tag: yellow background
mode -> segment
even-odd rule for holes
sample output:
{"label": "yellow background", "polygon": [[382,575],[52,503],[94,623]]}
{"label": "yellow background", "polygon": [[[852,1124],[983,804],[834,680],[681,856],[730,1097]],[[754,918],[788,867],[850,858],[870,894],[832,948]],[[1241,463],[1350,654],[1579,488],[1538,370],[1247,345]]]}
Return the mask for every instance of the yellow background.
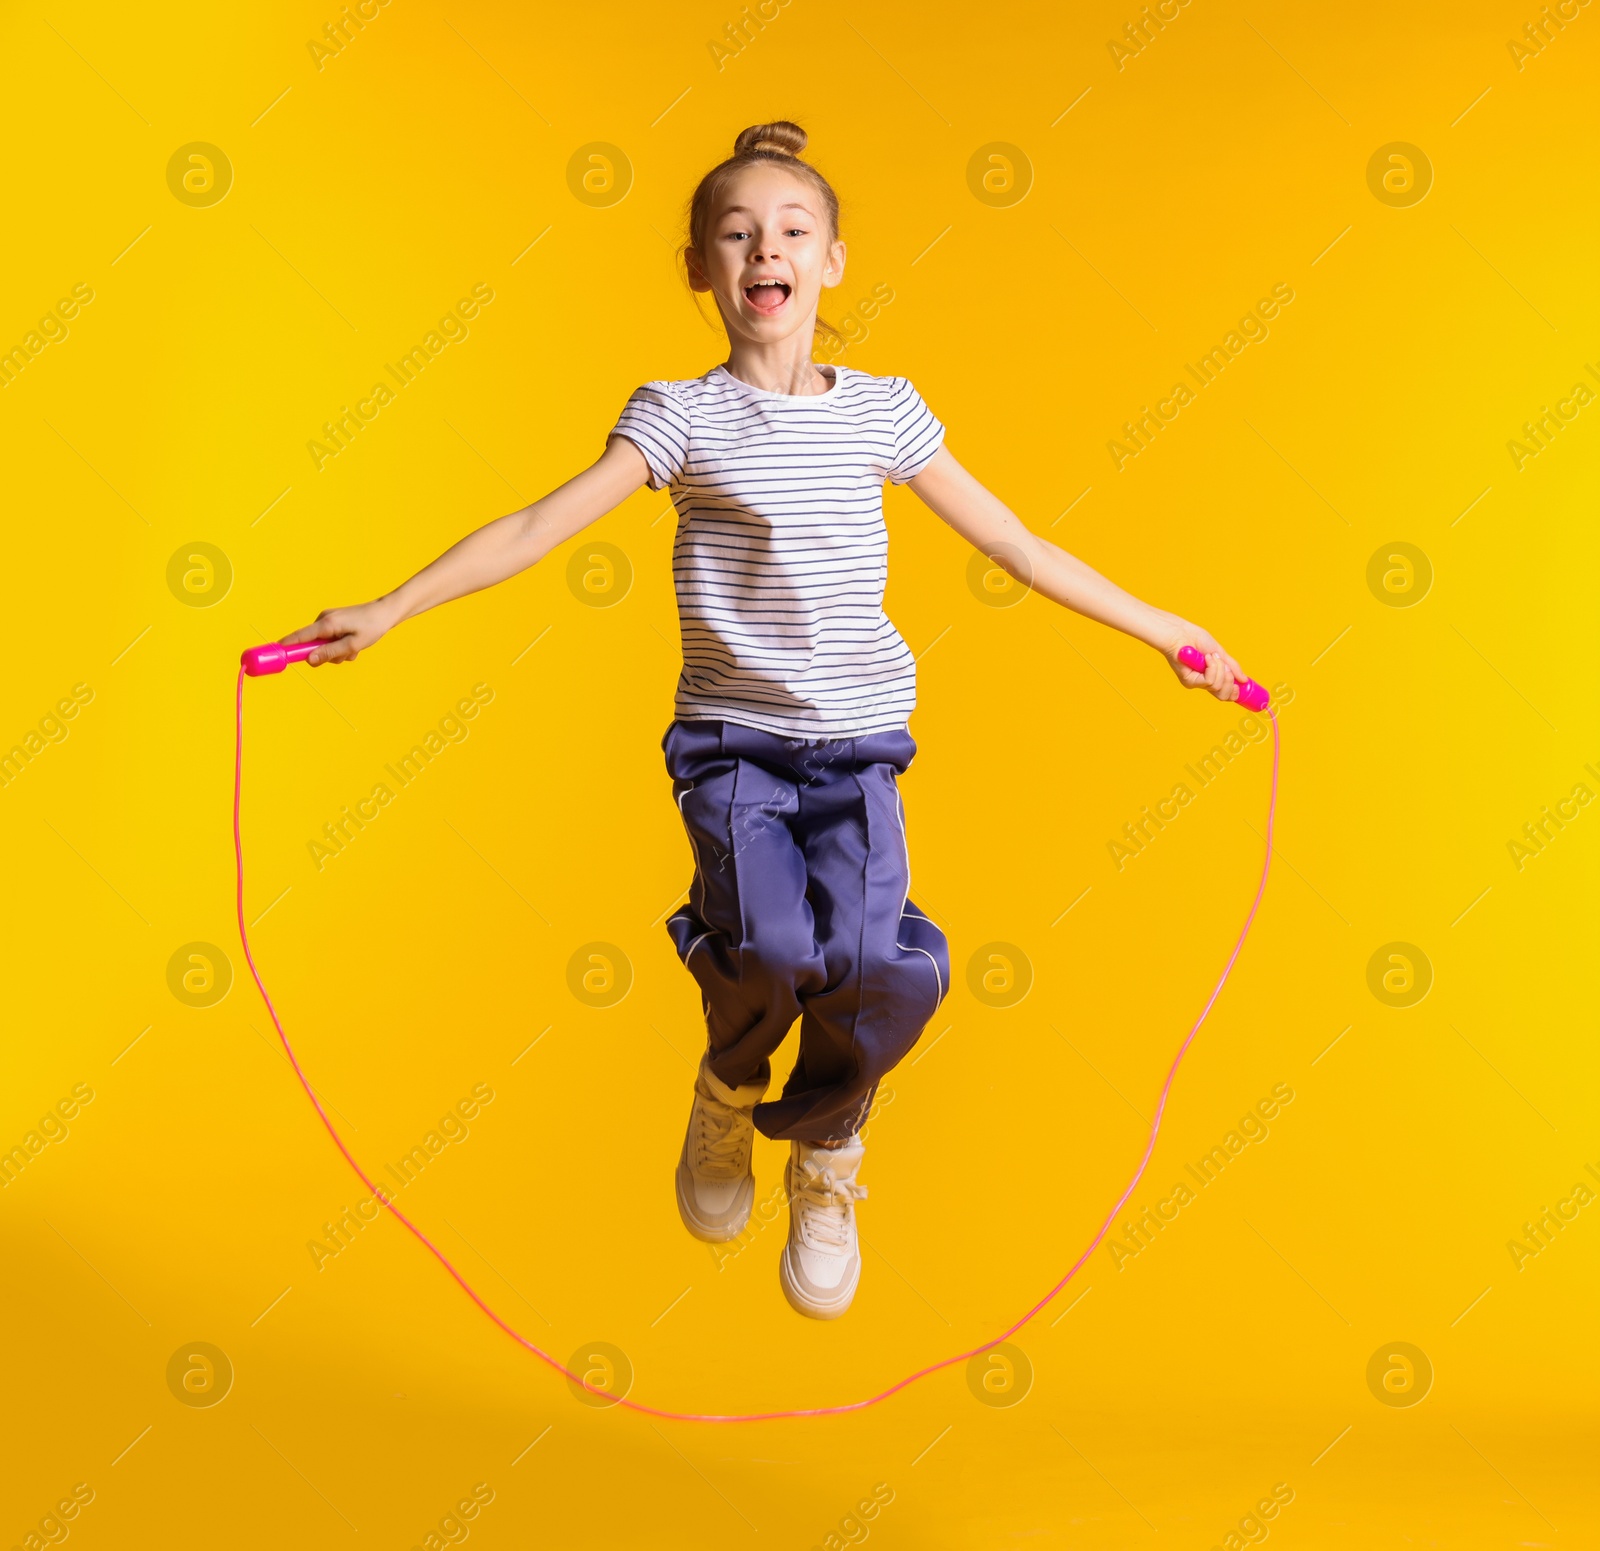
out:
{"label": "yellow background", "polygon": [[[8,1441],[3,1543],[20,1543],[77,1481],[96,1495],[69,1528],[84,1547],[419,1545],[476,1482],[496,1494],[469,1529],[484,1546],[825,1545],[878,1482],[895,1495],[866,1529],[884,1547],[1218,1545],[1280,1481],[1295,1498],[1267,1528],[1285,1547],[1593,1545],[1598,1205],[1517,1270],[1506,1244],[1599,1164],[1591,976],[1597,815],[1580,815],[1519,871],[1507,844],[1600,761],[1592,684],[1596,406],[1517,472],[1505,443],[1600,363],[1592,138],[1600,17],[1587,8],[1519,71],[1507,44],[1536,13],[1514,2],[1320,8],[1194,0],[1120,71],[1109,48],[1137,8],[790,4],[718,68],[731,3],[546,10],[394,0],[319,71],[310,50],[334,6],[25,7],[8,13],[6,350],[78,282],[96,298],[0,395],[8,515],[0,743],[10,748],[79,683],[93,700],[0,794],[7,966],[1,1150],[82,1081],[96,1097],[2,1192]],[[1216,633],[1258,678],[1286,686],[1279,862],[1240,967],[1181,1072],[1138,1206],[1160,1200],[1278,1082],[1295,1092],[1270,1130],[1120,1271],[1106,1248],[1018,1342],[1034,1373],[1020,1403],[981,1405],[958,1367],[857,1418],[709,1429],[589,1407],[487,1322],[392,1219],[317,1267],[307,1244],[361,1195],[279,1054],[237,946],[228,822],[237,652],[397,583],[469,528],[531,500],[593,459],[630,390],[724,358],[673,267],[685,198],[743,125],[797,117],[843,197],[850,260],[835,316],[884,283],[895,295],[843,360],[917,383],[959,457],[1036,529]],[[904,786],[917,899],[949,932],[957,984],[870,1131],[862,1292],[838,1324],[796,1318],[775,1285],[781,1222],[723,1265],[681,1231],[669,1192],[700,1034],[696,995],[661,926],[691,865],[658,751],[678,668],[665,496],[642,493],[529,575],[409,624],[356,664],[248,684],[246,826],[254,948],[306,1068],[369,1169],[401,1157],[480,1081],[496,1097],[404,1194],[404,1205],[506,1317],[561,1358],[601,1341],[628,1354],[636,1398],[665,1407],[740,1409],[850,1401],[1002,1329],[1076,1258],[1136,1164],[1159,1079],[1225,958],[1259,868],[1269,760],[1256,746],[1120,872],[1107,845],[1237,721],[1238,712],[1180,691],[1155,655],[1034,597],[995,609],[968,586],[969,549],[904,490],[889,490],[890,614],[920,657],[919,758]],[[304,445],[479,281],[493,305],[320,473]],[[478,683],[494,691],[470,732],[319,872],[307,844]],[[1105,444],[1279,282],[1296,300],[1120,473]],[[224,948],[235,976],[225,1000],[197,1009],[168,991],[168,960],[196,940]],[[998,940],[1027,954],[1033,989],[1013,1008],[983,1006],[966,982],[973,951]],[[1398,540],[1426,553],[1434,581],[1415,607],[1385,607],[1366,583],[1369,557]],[[1426,199],[1396,208],[1368,189],[1372,153],[1393,141],[1422,147],[1434,170]],[[590,141],[622,148],[634,181],[620,203],[587,205],[568,190],[568,158]],[[622,549],[635,577],[615,607],[581,604],[565,567],[590,538]],[[201,540],[226,554],[234,579],[213,607],[185,607],[166,583],[169,558]],[[568,958],[595,940],[627,954],[633,989],[603,1010],[568,991]],[[236,1376],[221,1404],[180,1406],[166,1364],[199,1340],[225,1352]],[[1397,940],[1427,954],[1432,991],[1402,1010],[1368,991],[1368,959]],[[1395,1341],[1422,1349],[1435,1375],[1420,1404],[1379,1405],[1366,1365]],[[233,186],[206,208],[173,197],[167,161],[196,140],[227,153]],[[967,163],[991,141],[1023,151],[1033,185],[1009,207],[974,198]],[[763,1141],[755,1162],[765,1196],[783,1151]]]}

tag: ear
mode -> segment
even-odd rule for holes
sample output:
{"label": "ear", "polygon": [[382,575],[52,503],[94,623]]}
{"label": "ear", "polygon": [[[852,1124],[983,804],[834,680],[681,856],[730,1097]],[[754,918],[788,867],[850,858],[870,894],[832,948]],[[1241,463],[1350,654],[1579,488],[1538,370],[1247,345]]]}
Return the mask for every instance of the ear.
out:
{"label": "ear", "polygon": [[700,261],[700,256],[693,247],[686,247],[683,254],[690,287],[694,292],[708,292],[713,288],[706,277]]}
{"label": "ear", "polygon": [[822,275],[822,285],[826,288],[835,288],[842,282],[846,260],[846,245],[841,241],[836,240],[831,246],[829,256]]}

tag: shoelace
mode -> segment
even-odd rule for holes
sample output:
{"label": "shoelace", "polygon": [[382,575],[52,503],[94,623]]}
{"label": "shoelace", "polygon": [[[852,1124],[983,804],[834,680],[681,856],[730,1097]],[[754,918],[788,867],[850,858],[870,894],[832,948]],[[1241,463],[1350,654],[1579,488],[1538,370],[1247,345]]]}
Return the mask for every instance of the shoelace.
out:
{"label": "shoelace", "polygon": [[751,1125],[749,1118],[743,1111],[701,1094],[696,1103],[697,1125],[695,1135],[694,1158],[696,1171],[706,1179],[723,1179],[741,1177],[747,1168]]}
{"label": "shoelace", "polygon": [[842,1250],[849,1246],[852,1203],[867,1198],[868,1189],[850,1180],[836,1179],[831,1169],[803,1159],[800,1165],[807,1178],[792,1199],[800,1214],[799,1229],[802,1240],[811,1247]]}

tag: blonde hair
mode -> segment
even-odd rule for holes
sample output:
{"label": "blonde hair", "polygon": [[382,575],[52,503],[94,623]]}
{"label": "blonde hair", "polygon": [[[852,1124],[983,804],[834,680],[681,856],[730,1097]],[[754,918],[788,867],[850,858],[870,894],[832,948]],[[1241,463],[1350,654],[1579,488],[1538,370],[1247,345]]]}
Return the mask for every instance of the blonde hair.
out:
{"label": "blonde hair", "polygon": [[[806,132],[793,121],[775,121],[748,127],[741,131],[734,142],[734,153],[703,176],[690,199],[687,214],[688,239],[684,251],[686,269],[688,248],[704,256],[711,217],[727,184],[739,173],[750,167],[765,164],[778,165],[810,185],[820,198],[830,244],[838,239],[840,219],[839,199],[827,179],[815,166],[799,158],[809,141]],[[819,318],[816,331],[837,339],[836,331]]]}

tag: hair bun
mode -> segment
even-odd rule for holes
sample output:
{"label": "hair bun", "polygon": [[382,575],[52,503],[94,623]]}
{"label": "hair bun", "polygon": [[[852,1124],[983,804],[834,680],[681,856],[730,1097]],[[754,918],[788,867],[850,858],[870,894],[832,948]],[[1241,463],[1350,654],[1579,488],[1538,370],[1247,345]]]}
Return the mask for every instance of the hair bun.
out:
{"label": "hair bun", "polygon": [[745,128],[736,138],[734,152],[736,156],[764,153],[798,158],[808,143],[808,136],[800,126],[790,121],[777,121]]}

